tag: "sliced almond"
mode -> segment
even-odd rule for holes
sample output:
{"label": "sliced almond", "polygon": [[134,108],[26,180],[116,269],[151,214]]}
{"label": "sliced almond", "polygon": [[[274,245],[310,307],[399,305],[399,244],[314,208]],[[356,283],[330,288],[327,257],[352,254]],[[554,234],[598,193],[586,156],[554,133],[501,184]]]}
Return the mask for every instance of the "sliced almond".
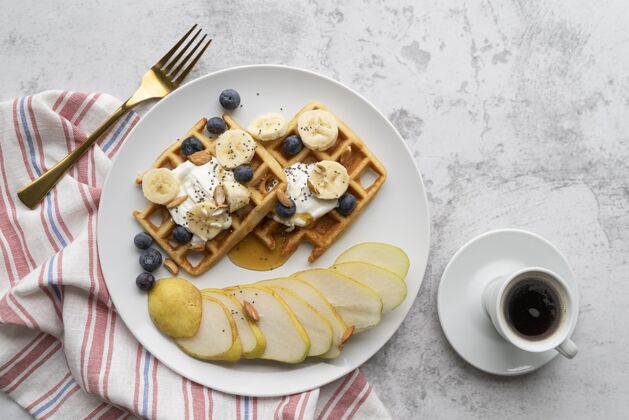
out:
{"label": "sliced almond", "polygon": [[174,275],[177,275],[179,271],[179,267],[175,261],[169,258],[166,258],[163,264],[170,273]]}
{"label": "sliced almond", "polygon": [[260,182],[257,187],[259,192],[264,195],[265,194],[271,191],[278,183],[278,181],[273,177],[264,177]]}
{"label": "sliced almond", "polygon": [[310,179],[307,180],[307,185],[311,193],[312,192],[314,194],[318,194],[318,190],[314,184],[312,183]]}
{"label": "sliced almond", "polygon": [[188,160],[190,160],[193,164],[198,165],[196,166],[202,165],[210,161],[212,156],[210,152],[207,150],[203,150],[194,153],[188,156]]}
{"label": "sliced almond", "polygon": [[291,199],[287,196],[285,192],[281,190],[278,190],[276,194],[277,194],[277,198],[281,205],[285,207],[292,207],[293,205]]}
{"label": "sliced almond", "polygon": [[135,179],[135,183],[139,185],[141,185],[143,183],[143,179],[144,175],[149,169],[139,174],[138,175]]}
{"label": "sliced almond", "polygon": [[188,199],[188,195],[182,195],[172,200],[166,204],[166,207],[170,209],[178,206]]}
{"label": "sliced almond", "polygon": [[264,179],[261,179],[257,187],[260,194],[264,194],[266,191],[266,184],[267,178],[262,178]]}
{"label": "sliced almond", "polygon": [[340,163],[347,168],[352,159],[352,155],[351,150],[352,152],[351,146],[348,146],[345,151],[341,154],[340,159]]}
{"label": "sliced almond", "polygon": [[253,321],[257,322],[261,319],[257,311],[253,305],[247,301],[243,301],[243,306],[246,312],[248,317]]}
{"label": "sliced almond", "polygon": [[201,243],[197,242],[196,243],[192,243],[189,248],[193,251],[200,252],[205,250],[205,243]]}
{"label": "sliced almond", "polygon": [[325,166],[324,166],[319,163],[317,163],[314,170],[318,173],[323,174],[327,171],[326,170]]}
{"label": "sliced almond", "polygon": [[221,207],[224,203],[225,205],[226,197],[225,192],[223,188],[219,186],[217,186],[214,190],[214,200],[217,206]]}
{"label": "sliced almond", "polygon": [[212,216],[219,216],[225,213],[226,212],[226,208],[224,207],[219,207],[219,208],[212,212]]}
{"label": "sliced almond", "polygon": [[345,331],[341,339],[340,346],[343,347],[353,334],[355,329],[355,327],[354,325],[350,325]]}

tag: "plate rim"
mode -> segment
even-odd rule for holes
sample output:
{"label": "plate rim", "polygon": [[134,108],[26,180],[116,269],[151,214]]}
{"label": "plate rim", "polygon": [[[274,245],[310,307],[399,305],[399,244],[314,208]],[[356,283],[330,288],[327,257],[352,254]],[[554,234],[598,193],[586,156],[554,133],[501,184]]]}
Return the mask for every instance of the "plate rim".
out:
{"label": "plate rim", "polygon": [[437,297],[437,309],[438,317],[441,329],[452,350],[468,364],[478,370],[488,374],[504,377],[509,377],[520,376],[535,372],[553,360],[554,360],[558,353],[545,362],[525,371],[505,372],[490,371],[473,363],[455,347],[443,324],[442,305],[440,304],[442,293],[443,280],[451,269],[451,265],[458,259],[461,254],[474,244],[490,236],[503,233],[514,233],[527,235],[546,244],[557,253],[557,254],[566,264],[568,270],[577,290],[576,297],[576,306],[578,307],[579,303],[578,296],[578,284],[574,276],[571,265],[565,255],[552,243],[541,235],[528,230],[517,228],[500,228],[489,230],[478,235],[469,240],[460,247],[450,259],[444,270],[439,282]]}
{"label": "plate rim", "polygon": [[[351,364],[356,366],[342,373],[333,375],[317,383],[304,386],[297,386],[290,392],[295,393],[306,392],[326,385],[350,373],[361,366],[383,348],[398,330],[406,319],[421,289],[431,255],[431,245],[432,233],[430,205],[426,188],[422,175],[410,149],[404,138],[390,120],[364,96],[343,83],[328,76],[314,71],[294,66],[279,64],[251,64],[230,67],[201,75],[187,82],[168,95],[157,102],[146,112],[128,134],[120,149],[111,161],[112,165],[124,149],[129,139],[141,125],[144,119],[157,109],[168,105],[168,97],[205,79],[233,71],[263,69],[274,69],[287,70],[306,74],[311,77],[320,78],[356,97],[378,115],[395,134],[402,145],[405,152],[409,157],[418,179],[423,187],[420,199],[423,203],[427,215],[423,223],[426,227],[424,240],[427,248],[426,257],[417,273],[419,285],[408,309],[396,326],[382,335],[385,339],[382,345],[366,356],[358,358]],[[201,384],[207,387],[225,393],[256,397],[277,397],[286,395],[286,392],[277,392],[243,393],[220,386]],[[102,214],[100,210],[101,201],[99,205],[97,220],[97,246],[99,263],[104,267],[100,253],[103,224],[101,220]],[[117,311],[117,313],[131,334],[144,348],[148,350],[142,339],[134,334],[122,312]],[[167,367],[181,376],[191,380],[174,364],[154,356]],[[102,185],[101,199],[108,190],[111,177],[109,171]],[[105,285],[109,291],[107,277],[103,269],[103,277]],[[112,303],[116,306],[114,295],[109,293]]]}

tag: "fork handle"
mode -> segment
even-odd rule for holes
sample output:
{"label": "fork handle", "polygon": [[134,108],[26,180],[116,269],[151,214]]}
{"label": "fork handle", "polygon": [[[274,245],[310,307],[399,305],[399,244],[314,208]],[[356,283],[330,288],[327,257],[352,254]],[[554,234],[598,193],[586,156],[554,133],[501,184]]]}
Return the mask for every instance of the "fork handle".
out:
{"label": "fork handle", "polygon": [[119,107],[78,147],[71,152],[64,158],[38,177],[18,191],[17,196],[29,209],[34,209],[38,204],[63,176],[92,145],[95,141],[129,110],[133,107],[128,100]]}

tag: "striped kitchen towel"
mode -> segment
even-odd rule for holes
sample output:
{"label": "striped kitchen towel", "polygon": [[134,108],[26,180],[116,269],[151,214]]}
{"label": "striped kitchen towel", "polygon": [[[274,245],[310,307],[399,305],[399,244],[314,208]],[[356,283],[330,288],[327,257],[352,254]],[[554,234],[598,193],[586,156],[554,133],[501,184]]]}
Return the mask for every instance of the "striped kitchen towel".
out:
{"label": "striped kitchen towel", "polygon": [[99,265],[95,234],[101,188],[114,155],[139,118],[134,112],[127,115],[91,149],[35,210],[29,210],[16,199],[17,189],[40,174],[81,143],[120,102],[105,94],[49,91],[0,104],[0,250],[0,388],[36,418],[105,418],[109,419],[133,417],[173,419],[306,419],[388,418],[386,411],[363,375],[356,371],[320,389],[280,398],[252,398],[229,395],[206,388],[177,375],[159,362],[134,339],[118,316],[107,291]]}

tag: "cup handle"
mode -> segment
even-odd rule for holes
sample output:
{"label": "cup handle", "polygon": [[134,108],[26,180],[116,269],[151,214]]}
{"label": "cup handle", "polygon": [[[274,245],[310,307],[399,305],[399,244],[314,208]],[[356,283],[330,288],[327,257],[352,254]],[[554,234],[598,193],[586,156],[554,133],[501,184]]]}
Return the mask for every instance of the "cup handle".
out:
{"label": "cup handle", "polygon": [[558,346],[556,348],[557,351],[563,356],[569,359],[570,359],[574,358],[578,351],[578,349],[575,343],[569,338],[568,338]]}

